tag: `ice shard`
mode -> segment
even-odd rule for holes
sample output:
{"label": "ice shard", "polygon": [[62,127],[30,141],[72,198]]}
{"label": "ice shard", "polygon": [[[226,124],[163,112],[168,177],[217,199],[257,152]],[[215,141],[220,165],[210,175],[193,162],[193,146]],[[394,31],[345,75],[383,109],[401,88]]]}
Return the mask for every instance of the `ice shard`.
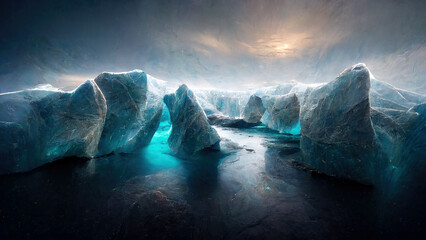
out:
{"label": "ice shard", "polygon": [[245,121],[249,123],[259,123],[265,111],[266,110],[264,106],[263,107],[262,99],[254,94],[252,95],[251,95],[247,103],[244,108],[244,110],[242,116]]}
{"label": "ice shard", "polygon": [[220,138],[216,130],[211,127],[207,120],[206,115],[197,100],[193,92],[185,85],[181,85],[175,92],[164,96],[164,101],[169,110],[172,124],[172,130],[168,140],[169,146],[173,153],[182,158],[190,158],[198,152],[205,149],[210,149],[219,150],[219,146]]}
{"label": "ice shard", "polygon": [[145,146],[149,143],[157,128],[160,122],[163,105],[160,96],[154,91],[149,91],[149,86],[146,74],[142,71],[138,70],[122,73],[101,73],[95,80],[105,97],[108,107],[105,124],[101,139],[99,145],[99,155],[104,155],[113,152],[131,152]]}
{"label": "ice shard", "polygon": [[362,183],[369,184],[373,183],[372,177],[375,167],[374,158],[364,157],[370,154],[374,155],[375,134],[371,120],[369,95],[370,83],[370,78],[369,71],[364,64],[358,64],[344,70],[335,80],[323,86],[319,87],[311,92],[302,106],[300,114],[301,126],[301,140],[300,144],[304,157],[304,161],[309,165],[329,175],[354,180]]}
{"label": "ice shard", "polygon": [[104,96],[94,81],[88,80],[73,91],[67,92],[47,87],[0,94],[0,154],[3,158],[0,162],[0,174],[27,171],[57,159],[73,156],[80,157],[92,157],[97,153],[98,145],[104,124],[107,108]]}

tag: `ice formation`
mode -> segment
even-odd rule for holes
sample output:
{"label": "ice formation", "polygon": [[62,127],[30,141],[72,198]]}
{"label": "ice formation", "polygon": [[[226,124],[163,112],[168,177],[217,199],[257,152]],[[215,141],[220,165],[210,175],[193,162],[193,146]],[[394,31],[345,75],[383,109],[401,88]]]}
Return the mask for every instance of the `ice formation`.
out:
{"label": "ice formation", "polygon": [[401,186],[411,186],[412,190],[416,191],[418,185],[424,177],[426,165],[424,161],[426,158],[426,147],[424,143],[426,142],[426,102],[415,106],[408,110],[400,110],[385,108],[372,108],[372,120],[376,135],[376,139],[379,146],[378,150],[383,154],[374,160],[378,161],[381,157],[386,164],[383,171],[375,174],[381,176],[380,181],[376,181],[375,184],[383,188],[387,188],[387,193],[395,193],[402,190]]}
{"label": "ice formation", "polygon": [[209,90],[202,90],[198,89],[194,92],[199,102],[202,107],[207,115],[214,114],[221,114],[232,118],[241,117],[241,115],[250,95],[249,92],[237,91],[231,91]]}
{"label": "ice formation", "polygon": [[371,102],[371,106],[374,107],[388,108],[402,110],[407,110],[412,107],[416,105],[420,104],[426,101],[426,97],[425,96],[408,91],[396,88],[389,84],[372,78],[371,81],[371,90],[370,94]]}
{"label": "ice formation", "polygon": [[91,158],[96,154],[105,119],[107,108],[104,96],[94,81],[88,80],[73,91],[67,92],[47,86],[40,88],[0,94],[0,154],[3,158],[0,162],[0,174],[27,171],[57,159],[72,156]]}
{"label": "ice formation", "polygon": [[300,105],[296,94],[292,93],[293,94],[289,94],[281,96],[268,96],[264,97],[262,101],[266,107],[266,110],[261,120],[268,128],[273,129],[279,131],[283,133],[296,134],[300,134],[300,128],[299,117]]}
{"label": "ice formation", "polygon": [[[154,92],[149,92],[148,85],[147,76],[143,71],[137,70],[124,73],[101,73],[95,80],[105,97],[108,106],[105,124],[101,139],[99,145],[99,155],[104,155],[113,152],[131,152],[148,145],[160,122],[163,105],[161,97]],[[154,86],[154,81],[150,86]]]}
{"label": "ice formation", "polygon": [[264,106],[263,107],[262,99],[254,94],[252,95],[251,95],[244,109],[242,116],[245,121],[249,123],[256,123],[260,122],[263,115],[265,111],[266,110]]}
{"label": "ice formation", "polygon": [[219,114],[220,113],[218,109],[210,102],[210,95],[208,91],[197,91],[195,94],[200,105],[206,114],[207,115],[215,114]]}
{"label": "ice formation", "polygon": [[238,117],[241,115],[240,110],[241,109],[240,102],[239,98],[235,97],[225,96],[220,96],[216,98],[215,105],[218,110],[219,111],[226,115],[230,117]]}
{"label": "ice formation", "polygon": [[295,85],[297,83],[293,82],[291,83],[287,83],[276,85],[277,86],[264,87],[256,90],[254,94],[257,96],[262,97],[266,96],[283,95],[288,94]]}
{"label": "ice formation", "polygon": [[219,149],[220,136],[210,124],[226,127],[247,128],[258,125],[260,121],[271,129],[290,134],[300,134],[300,144],[304,163],[328,175],[389,188],[410,179],[420,179],[424,174],[426,154],[425,140],[426,132],[426,96],[399,89],[375,79],[364,64],[358,64],[344,70],[333,82],[317,84],[307,84],[295,82],[246,91],[197,90],[195,94],[184,84],[177,89],[169,83],[152,77],[139,70],[123,73],[102,73],[93,81],[87,81],[71,92],[66,92],[48,85],[41,85],[34,89],[0,94],[0,154],[6,157],[0,163],[0,174],[30,170],[51,161],[69,156],[90,157],[117,152],[133,152],[149,144],[160,123],[173,126],[167,142],[173,153],[182,158],[190,158],[204,149]]}
{"label": "ice formation", "polygon": [[301,108],[301,137],[300,146],[304,156],[303,161],[309,165],[328,175],[344,178],[367,184],[373,184],[389,193],[393,192],[398,184],[404,184],[413,183],[424,175],[424,161],[420,160],[426,158],[426,148],[424,144],[426,133],[426,109],[425,104],[415,104],[424,101],[424,97],[421,95],[397,89],[390,85],[376,80],[371,80],[372,89],[370,93],[370,73],[364,64],[357,64],[341,73],[337,79],[325,85],[312,90]]}
{"label": "ice formation", "polygon": [[183,84],[177,89],[175,93],[164,95],[164,101],[169,110],[172,126],[172,130],[168,140],[169,146],[173,153],[182,158],[190,158],[200,151],[206,149],[210,149],[219,150],[219,146],[220,138],[216,130],[211,127],[207,120],[206,115],[197,100],[194,94],[187,86]]}
{"label": "ice formation", "polygon": [[364,64],[358,64],[344,70],[335,80],[325,85],[313,90],[309,95],[304,103],[301,107],[300,115],[301,127],[301,139],[300,146],[304,156],[304,161],[311,166],[328,175],[345,178],[368,184],[372,184],[372,163],[374,160],[363,158],[364,155],[373,151],[373,145],[375,138],[375,133],[371,121],[369,96],[370,82],[369,71]]}

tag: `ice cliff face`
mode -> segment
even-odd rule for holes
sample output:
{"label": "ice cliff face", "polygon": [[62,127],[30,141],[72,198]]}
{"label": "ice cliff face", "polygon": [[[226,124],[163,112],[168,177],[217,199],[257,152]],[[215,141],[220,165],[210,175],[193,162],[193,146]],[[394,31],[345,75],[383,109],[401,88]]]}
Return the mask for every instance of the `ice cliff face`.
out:
{"label": "ice cliff face", "polygon": [[240,117],[241,113],[241,108],[240,99],[237,97],[224,96],[220,96],[216,98],[215,103],[216,109],[226,115],[230,117]]}
{"label": "ice cliff face", "polygon": [[[161,117],[163,105],[161,98],[155,91],[150,92],[148,86],[147,75],[143,72],[139,70],[125,73],[101,73],[95,80],[105,97],[108,107],[105,124],[101,139],[99,145],[99,155],[104,155],[113,152],[131,152],[149,144],[151,139],[159,125]],[[157,82],[152,82],[150,87],[154,87]]]}
{"label": "ice cliff face", "polygon": [[4,174],[31,170],[46,163],[57,159],[72,156],[92,158],[97,152],[98,144],[104,125],[107,108],[104,96],[94,81],[87,81],[70,93],[47,87],[36,89],[0,94],[0,154],[3,158],[0,162],[0,174]]}
{"label": "ice cliff face", "polygon": [[416,194],[417,189],[422,187],[420,185],[424,177],[426,166],[424,159],[426,159],[426,102],[415,106],[408,110],[401,110],[385,108],[372,108],[372,120],[376,135],[376,139],[386,164],[383,171],[375,174],[382,176],[375,184],[385,188],[388,193],[396,194],[400,191],[408,190],[413,191],[412,194]]}
{"label": "ice cliff face", "polygon": [[213,100],[211,98],[210,92],[208,91],[197,91],[196,93],[197,99],[200,105],[204,111],[207,115],[215,114],[219,114],[220,113],[219,111],[213,103],[212,105]]}
{"label": "ice cliff face", "polygon": [[214,114],[221,114],[233,118],[239,118],[242,114],[245,106],[250,97],[250,93],[246,91],[239,91],[241,92],[233,91],[205,90],[196,90],[195,93],[200,104],[204,110],[207,115]]}
{"label": "ice cliff face", "polygon": [[299,118],[300,104],[296,95],[294,93],[281,96],[267,96],[263,98],[264,105],[266,106],[266,110],[261,120],[268,128],[273,129],[279,131],[283,133],[296,134],[300,134],[300,127]]}
{"label": "ice cliff face", "polygon": [[169,94],[164,96],[164,101],[169,110],[172,126],[172,131],[169,137],[168,142],[170,149],[178,156],[182,158],[189,158],[193,156],[198,152],[204,149],[219,149],[220,138],[215,129],[212,128],[208,122],[206,115],[197,100],[193,92],[185,85],[181,85],[176,91],[175,93]]}
{"label": "ice cliff face", "polygon": [[286,83],[275,86],[265,87],[261,88],[256,90],[254,94],[260,97],[269,96],[284,95],[289,93],[296,84],[295,82],[291,83]]}

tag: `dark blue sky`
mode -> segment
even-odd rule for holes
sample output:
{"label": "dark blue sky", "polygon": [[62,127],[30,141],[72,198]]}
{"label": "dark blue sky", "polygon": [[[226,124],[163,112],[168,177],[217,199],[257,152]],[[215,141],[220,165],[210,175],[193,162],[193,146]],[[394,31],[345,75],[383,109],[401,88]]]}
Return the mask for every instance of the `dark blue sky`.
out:
{"label": "dark blue sky", "polygon": [[137,68],[163,80],[185,82],[191,86],[236,89],[276,84],[295,80],[303,82],[321,82],[333,80],[345,67],[364,61],[377,78],[399,87],[409,89],[426,94],[426,1],[386,1],[382,0],[334,1],[330,0],[308,1],[244,1],[240,0],[144,1],[111,1],[83,0],[67,1],[43,0],[38,1],[10,1],[3,3],[0,12],[0,92],[14,90],[40,83],[51,83],[59,87],[74,86],[88,78],[92,78],[102,71],[127,71]]}

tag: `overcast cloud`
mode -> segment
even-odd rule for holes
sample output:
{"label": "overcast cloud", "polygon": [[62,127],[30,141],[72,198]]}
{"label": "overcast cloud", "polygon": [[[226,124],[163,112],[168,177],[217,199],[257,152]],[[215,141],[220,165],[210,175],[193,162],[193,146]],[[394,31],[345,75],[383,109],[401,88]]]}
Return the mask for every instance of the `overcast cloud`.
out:
{"label": "overcast cloud", "polygon": [[40,83],[50,83],[60,87],[77,85],[85,79],[94,77],[102,71],[126,71],[138,68],[158,78],[170,81],[184,82],[195,87],[211,87],[231,89],[269,85],[297,80],[303,82],[321,82],[333,80],[345,67],[364,61],[376,77],[399,87],[426,94],[426,1],[386,1],[382,0],[334,1],[330,0],[310,1],[222,0],[162,1],[106,1],[88,0],[66,1],[43,0],[39,1],[11,1],[2,6],[0,19],[2,28],[0,35],[0,90],[5,91],[18,89]]}

